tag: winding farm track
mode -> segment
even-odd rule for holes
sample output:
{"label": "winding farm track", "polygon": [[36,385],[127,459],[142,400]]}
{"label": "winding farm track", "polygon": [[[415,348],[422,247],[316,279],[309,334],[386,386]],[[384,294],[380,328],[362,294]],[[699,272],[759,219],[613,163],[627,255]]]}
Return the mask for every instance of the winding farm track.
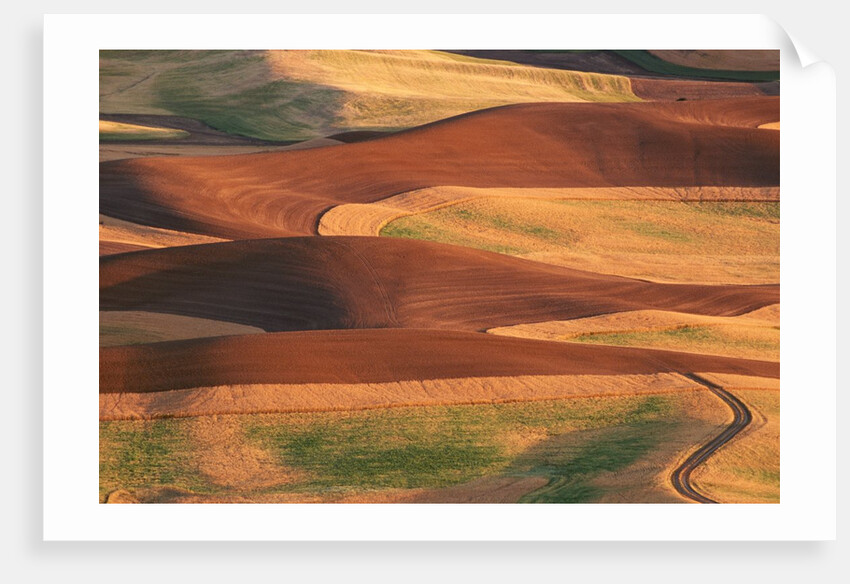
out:
{"label": "winding farm track", "polygon": [[722,432],[716,437],[702,446],[692,454],[672,473],[671,480],[676,491],[683,496],[700,503],[719,503],[704,495],[694,488],[690,481],[691,475],[696,468],[737,435],[751,423],[752,416],[746,405],[733,395],[719,386],[695,374],[685,374],[685,376],[698,383],[705,386],[722,400],[732,409],[734,416],[733,422]]}

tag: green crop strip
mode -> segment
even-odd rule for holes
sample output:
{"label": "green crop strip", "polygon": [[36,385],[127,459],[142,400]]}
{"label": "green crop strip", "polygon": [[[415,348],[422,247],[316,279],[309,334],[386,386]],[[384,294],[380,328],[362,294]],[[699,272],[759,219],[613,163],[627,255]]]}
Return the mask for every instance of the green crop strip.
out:
{"label": "green crop strip", "polygon": [[766,82],[779,80],[780,71],[746,71],[703,69],[683,66],[672,63],[659,58],[644,50],[619,50],[614,53],[650,72],[676,76],[755,82]]}

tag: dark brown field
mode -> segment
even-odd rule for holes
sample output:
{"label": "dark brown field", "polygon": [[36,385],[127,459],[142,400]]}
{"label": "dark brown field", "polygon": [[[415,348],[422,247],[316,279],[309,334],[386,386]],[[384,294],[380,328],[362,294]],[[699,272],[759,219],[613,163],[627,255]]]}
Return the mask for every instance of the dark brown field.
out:
{"label": "dark brown field", "polygon": [[776,97],[720,101],[628,104],[536,104],[509,106],[469,114],[371,141],[300,151],[220,157],[121,160],[101,164],[100,210],[103,214],[142,224],[226,238],[241,239],[316,234],[320,216],[334,206],[346,203],[369,203],[409,190],[441,185],[491,187],[730,186],[777,186],[779,179],[779,134],[756,128],[779,119],[779,101]]}
{"label": "dark brown field", "polygon": [[101,258],[101,310],[144,310],[229,321],[275,331],[363,328],[434,328],[464,331],[483,331],[493,327],[532,322],[572,319],[620,311],[655,309],[719,316],[736,316],[780,301],[778,285],[724,286],[655,283],[558,267],[478,250],[419,241],[357,237],[300,237],[185,246]]}
{"label": "dark brown field", "polygon": [[408,329],[402,330],[328,331],[282,333],[224,337],[101,349],[100,392],[105,393],[131,392],[136,393],[225,385],[324,383],[348,384],[427,379],[529,375],[587,375],[648,374],[681,371],[699,371],[776,378],[779,374],[778,363],[656,350],[557,343],[459,332]]}

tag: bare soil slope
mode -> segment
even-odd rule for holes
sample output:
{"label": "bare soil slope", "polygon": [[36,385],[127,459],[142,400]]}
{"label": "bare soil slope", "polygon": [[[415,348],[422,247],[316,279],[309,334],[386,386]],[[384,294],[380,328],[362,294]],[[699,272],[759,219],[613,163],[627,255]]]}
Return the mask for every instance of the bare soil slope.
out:
{"label": "bare soil slope", "polygon": [[631,80],[632,88],[636,95],[645,100],[656,101],[723,99],[737,97],[760,96],[778,96],[780,92],[780,85],[778,81],[752,83],[742,82],[677,79],[666,79],[642,78],[635,77]]}
{"label": "bare soil slope", "polygon": [[654,283],[542,264],[480,250],[414,240],[361,237],[304,237],[233,242],[177,247],[100,258],[100,302],[102,310],[142,310],[229,321],[273,331],[364,328],[445,328],[473,331],[520,323],[570,319],[628,310],[655,309],[730,317],[779,302],[779,285],[729,286]]}
{"label": "bare soil slope", "polygon": [[470,376],[651,374],[687,371],[703,371],[777,378],[779,374],[779,363],[648,349],[584,345],[502,337],[487,334],[426,330],[372,330],[293,332],[197,339],[105,348],[100,349],[100,393],[149,392],[226,385],[324,383],[361,383],[421,379],[461,378]]}
{"label": "bare soil slope", "polygon": [[771,97],[723,101],[623,104],[525,104],[480,111],[370,141],[309,150],[226,157],[121,160],[101,164],[100,210],[102,214],[148,225],[227,238],[257,238],[316,233],[321,214],[339,204],[372,202],[409,190],[438,185],[489,187],[728,186],[777,186],[779,179],[779,133],[756,129],[759,125],[779,120],[779,100]]}

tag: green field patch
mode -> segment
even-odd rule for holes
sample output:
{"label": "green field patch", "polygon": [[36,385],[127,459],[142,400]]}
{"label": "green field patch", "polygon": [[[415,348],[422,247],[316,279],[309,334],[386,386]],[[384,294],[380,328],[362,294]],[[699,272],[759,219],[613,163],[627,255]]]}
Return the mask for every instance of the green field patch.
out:
{"label": "green field patch", "polygon": [[247,51],[101,51],[100,77],[101,87],[101,111],[108,113],[165,113],[199,120],[222,132],[274,141],[286,141],[307,139],[333,132],[344,92],[322,85],[276,78],[270,74],[264,54]]}
{"label": "green field patch", "polygon": [[162,419],[149,421],[118,421],[100,422],[100,498],[102,502],[110,492],[119,489],[134,489],[164,486],[169,486],[201,492],[212,492],[213,488],[199,475],[190,462],[192,449],[186,430],[186,421],[182,419]]}
{"label": "green field patch", "polygon": [[542,225],[518,221],[505,214],[484,213],[476,210],[462,207],[448,207],[447,213],[470,224],[483,224],[507,232],[532,236],[542,240],[566,244],[572,242],[577,235],[573,232],[561,232]]}
{"label": "green field patch", "polygon": [[619,50],[613,52],[650,72],[676,76],[717,79],[737,81],[764,82],[780,80],[780,71],[745,71],[696,68],[679,65],[662,59],[644,50]]}
{"label": "green field patch", "polygon": [[762,219],[773,220],[777,222],[780,220],[780,202],[688,202],[684,203],[694,210],[702,213],[724,217],[747,217],[757,219]]}
{"label": "green field patch", "polygon": [[230,53],[232,51],[220,50],[206,50],[202,51],[182,50],[100,50],[99,55],[101,59],[101,67],[105,66],[103,60],[114,60],[142,62],[151,62],[171,64],[178,63],[196,62],[201,58],[207,59],[214,58]]}
{"label": "green field patch", "polygon": [[700,342],[717,342],[722,338],[710,326],[697,326],[689,325],[662,330],[617,332],[607,333],[585,333],[570,338],[571,341],[597,344],[616,345],[632,345],[649,344],[662,339],[685,340]]}
{"label": "green field patch", "polygon": [[[656,420],[614,427],[601,431],[589,431],[572,439],[581,438],[580,444],[556,449],[551,454],[535,453],[536,462],[529,474],[549,476],[549,484],[522,497],[519,503],[583,503],[592,502],[605,494],[605,490],[593,484],[593,479],[603,472],[616,472],[624,469],[652,451],[665,434],[675,428],[675,423]],[[559,441],[553,441],[552,446],[560,446]]]}
{"label": "green field patch", "polygon": [[[260,417],[245,424],[248,439],[273,453],[281,464],[300,470],[310,478],[298,484],[279,487],[275,490],[304,492],[357,491],[390,488],[440,488],[487,476],[545,476],[551,484],[528,501],[587,501],[602,495],[602,491],[589,484],[599,473],[620,470],[647,452],[663,435],[664,428],[658,425],[673,410],[668,398],[655,396],[647,398],[621,398],[610,400],[571,400],[492,405],[419,407],[338,414],[297,414]],[[546,436],[533,447],[522,447],[524,435]]]}
{"label": "green field patch", "polygon": [[552,264],[605,273],[658,281],[739,284],[779,282],[779,202],[702,202],[605,200],[601,201],[492,197],[471,200],[390,221],[381,231],[380,235],[426,240],[498,252]]}
{"label": "green field patch", "polygon": [[519,255],[527,252],[528,250],[515,246],[506,245],[492,241],[482,240],[460,230],[443,228],[417,216],[408,216],[393,221],[380,230],[380,236],[422,240],[474,248],[509,255]]}
{"label": "green field patch", "polygon": [[272,141],[309,139],[316,136],[315,125],[327,128],[320,133],[330,132],[337,120],[337,113],[343,92],[326,87],[307,83],[278,80],[246,87],[240,85],[228,86],[226,92],[209,92],[209,86],[231,74],[237,75],[246,62],[223,62],[200,67],[196,65],[170,70],[159,75],[155,81],[157,101],[154,105],[178,115],[199,119],[219,131],[242,136],[248,136]]}
{"label": "green field patch", "polygon": [[104,346],[143,344],[157,342],[168,339],[156,331],[151,331],[144,328],[130,325],[111,325],[101,324],[99,328],[100,345]]}
{"label": "green field patch", "polygon": [[519,102],[606,101],[638,101],[626,77],[545,69],[433,51],[412,51],[402,56],[364,51],[313,51],[291,60],[281,53],[259,51],[100,51],[100,108],[102,113],[177,115],[199,120],[222,132],[276,141],[301,140],[355,130],[394,130],[421,125],[472,111]]}
{"label": "green field patch", "polygon": [[115,133],[109,132],[99,132],[99,138],[100,142],[129,142],[142,141],[165,140],[178,140],[189,135],[187,132],[176,130],[173,132],[147,132],[141,131],[132,133],[120,132]]}
{"label": "green field patch", "polygon": [[632,231],[637,234],[645,237],[654,238],[675,242],[690,242],[693,238],[686,232],[663,227],[656,223],[642,221],[638,222],[628,222],[623,224],[623,227]]}
{"label": "green field patch", "polygon": [[458,412],[449,410],[422,411],[405,409],[344,416],[293,416],[276,424],[248,423],[246,436],[274,452],[282,463],[307,472],[313,478],[297,490],[359,489],[439,487],[474,479],[502,467],[507,463],[506,455],[492,436],[483,431],[486,425],[480,422],[469,425],[461,423]]}
{"label": "green field patch", "polygon": [[768,358],[771,353],[779,354],[779,332],[777,327],[761,327],[771,329],[761,334],[728,331],[721,325],[685,325],[662,330],[632,331],[601,333],[585,333],[567,339],[572,342],[623,346],[634,346],[684,350],[694,352],[727,354],[742,350],[768,353],[761,358]]}
{"label": "green field patch", "polygon": [[593,480],[602,473],[616,472],[624,469],[646,455],[671,431],[675,429],[677,422],[670,419],[672,405],[667,397],[651,396],[634,400],[605,423],[573,433],[555,437],[521,455],[515,462],[512,471],[522,470],[524,475],[548,477],[549,481],[547,485],[521,497],[519,503],[581,503],[592,502],[605,494],[605,490],[593,484]]}
{"label": "green field patch", "polygon": [[[191,418],[100,423],[100,500],[115,489],[140,490],[166,486],[200,494],[253,496],[287,493],[321,497],[374,492],[388,489],[443,488],[486,477],[544,477],[547,485],[523,496],[519,502],[581,503],[597,501],[615,494],[652,486],[638,478],[612,482],[611,477],[650,457],[676,436],[686,417],[680,394],[577,399],[485,405],[412,407],[360,411],[245,415],[237,417],[249,445],[263,449],[278,464],[298,477],[289,484],[248,489],[212,485],[198,470],[199,445],[190,439]],[[748,468],[743,458],[737,458],[725,467],[726,476],[740,477],[741,485],[749,484],[769,499],[778,480],[778,467],[756,464]],[[734,481],[722,487],[728,492],[738,487]],[[664,465],[666,459],[661,458],[651,465]]]}
{"label": "green field patch", "polygon": [[[417,239],[445,243],[511,255],[521,255],[530,252],[534,242],[543,242],[551,245],[566,246],[574,244],[578,239],[578,234],[572,229],[555,229],[541,224],[513,219],[509,214],[482,212],[470,206],[462,204],[425,214],[403,217],[390,222],[380,232],[381,236]],[[506,240],[501,234],[516,235],[529,239],[530,245],[512,244],[501,243]],[[482,226],[496,235],[490,237],[479,232],[477,228]]]}
{"label": "green field patch", "polygon": [[[462,484],[483,477],[544,477],[548,482],[544,487],[526,495],[521,502],[593,502],[609,494],[611,487],[602,487],[596,479],[616,473],[645,458],[673,437],[684,418],[679,395],[576,399],[484,405],[410,407],[362,411],[242,415],[238,420],[248,444],[262,449],[297,478],[290,483],[241,491],[239,487],[214,486],[198,472],[199,446],[190,439],[191,418],[138,421],[100,422],[100,500],[115,489],[139,490],[160,487],[176,488],[200,494],[256,496],[280,493],[328,496],[374,492],[386,489],[433,489]],[[638,484],[617,484],[617,492],[627,491]]]}

